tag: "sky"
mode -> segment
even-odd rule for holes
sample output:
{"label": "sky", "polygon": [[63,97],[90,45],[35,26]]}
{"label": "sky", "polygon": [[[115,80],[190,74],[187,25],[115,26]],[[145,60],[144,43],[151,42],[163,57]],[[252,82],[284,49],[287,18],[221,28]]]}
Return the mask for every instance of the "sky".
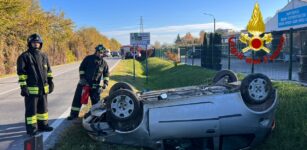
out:
{"label": "sky", "polygon": [[151,44],[158,40],[161,44],[166,43],[172,44],[179,33],[183,37],[187,32],[191,32],[193,36],[198,37],[201,30],[208,32],[213,31],[213,17],[203,14],[206,13],[210,13],[216,18],[216,28],[232,29],[239,30],[244,29],[250,19],[253,8],[256,2],[258,2],[264,19],[274,16],[276,12],[284,7],[288,2],[288,0],[40,0],[40,3],[44,11],[53,11],[51,10],[62,11],[65,13],[65,17],[72,19],[75,24],[77,29],[84,27],[95,27],[103,34],[110,38],[114,38],[120,41],[124,45],[129,44],[130,40],[130,32],[140,32],[140,16],[143,16],[143,24],[144,32],[150,32],[151,40]]}

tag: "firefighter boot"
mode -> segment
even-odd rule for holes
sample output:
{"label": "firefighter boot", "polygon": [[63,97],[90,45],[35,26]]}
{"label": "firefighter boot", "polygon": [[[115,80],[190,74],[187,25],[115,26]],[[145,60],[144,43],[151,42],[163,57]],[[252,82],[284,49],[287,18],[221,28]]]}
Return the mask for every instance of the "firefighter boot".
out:
{"label": "firefighter boot", "polygon": [[52,127],[47,124],[48,125],[43,125],[38,128],[38,131],[43,132],[49,132],[53,131],[53,127]]}

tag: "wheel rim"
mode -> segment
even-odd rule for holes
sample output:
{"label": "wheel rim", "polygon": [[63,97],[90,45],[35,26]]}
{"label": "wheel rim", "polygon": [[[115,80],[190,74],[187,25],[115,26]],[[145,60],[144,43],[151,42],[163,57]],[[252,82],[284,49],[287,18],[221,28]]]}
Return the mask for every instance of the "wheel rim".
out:
{"label": "wheel rim", "polygon": [[120,96],[116,96],[113,100],[112,98],[111,105],[111,110],[114,115],[119,118],[126,118],[130,116],[134,110],[134,103],[132,99],[129,96],[125,95],[118,95]]}
{"label": "wheel rim", "polygon": [[266,88],[267,84],[267,81],[263,80],[265,79],[258,78],[253,80],[252,80],[250,84],[249,85],[248,89],[250,97],[254,99],[255,101],[260,102],[264,100],[268,95],[268,89]]}

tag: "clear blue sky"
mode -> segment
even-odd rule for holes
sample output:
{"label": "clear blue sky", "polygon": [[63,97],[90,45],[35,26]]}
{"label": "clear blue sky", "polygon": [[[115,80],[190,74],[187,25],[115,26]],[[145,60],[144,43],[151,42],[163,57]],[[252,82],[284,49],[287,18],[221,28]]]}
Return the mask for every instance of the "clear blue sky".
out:
{"label": "clear blue sky", "polygon": [[250,19],[253,8],[256,1],[260,4],[261,11],[264,19],[273,15],[287,4],[288,0],[86,0],[40,0],[41,5],[44,10],[49,11],[54,9],[59,11],[64,11],[67,18],[71,18],[78,28],[83,27],[95,27],[103,34],[117,39],[123,44],[129,44],[129,32],[135,32],[139,31],[139,20],[140,16],[143,16],[144,22],[144,31],[151,32],[151,38],[152,44],[156,41],[171,43],[175,40],[177,34],[183,35],[187,32],[191,32],[194,36],[198,36],[199,30],[212,31],[213,26],[212,23],[212,18],[203,14],[205,12],[213,14],[216,18],[218,27],[227,28],[233,28],[238,30],[244,28]]}

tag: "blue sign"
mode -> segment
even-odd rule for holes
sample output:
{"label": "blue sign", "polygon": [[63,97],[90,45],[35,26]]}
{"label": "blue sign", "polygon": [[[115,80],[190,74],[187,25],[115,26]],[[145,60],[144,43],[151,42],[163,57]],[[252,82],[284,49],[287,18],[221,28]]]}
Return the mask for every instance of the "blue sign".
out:
{"label": "blue sign", "polygon": [[304,7],[301,7],[294,9],[278,13],[278,26],[279,28],[284,27],[286,27],[300,25],[306,24],[307,27],[307,6],[302,6]]}

